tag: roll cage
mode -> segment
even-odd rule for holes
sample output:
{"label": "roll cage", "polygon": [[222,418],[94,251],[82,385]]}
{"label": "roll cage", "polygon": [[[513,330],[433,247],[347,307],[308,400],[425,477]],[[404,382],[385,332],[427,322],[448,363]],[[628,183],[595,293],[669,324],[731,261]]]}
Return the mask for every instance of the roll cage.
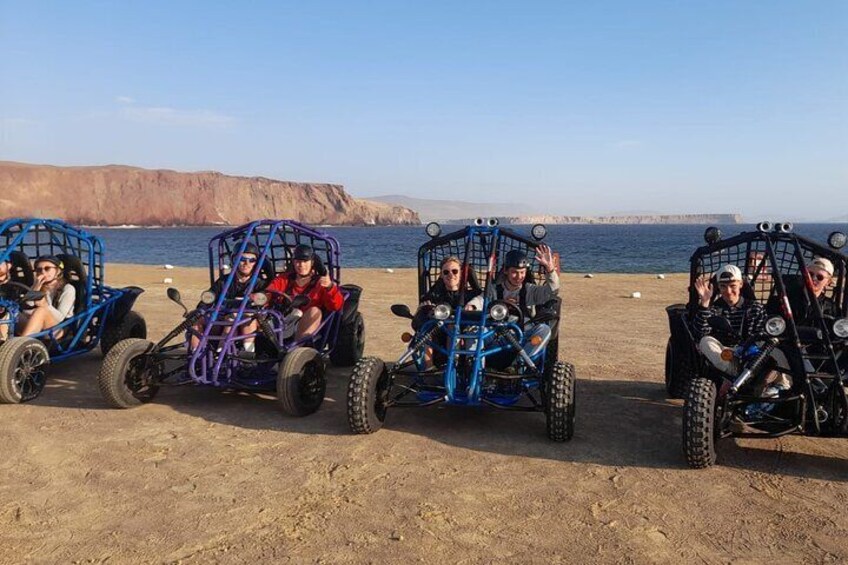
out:
{"label": "roll cage", "polygon": [[[334,350],[343,312],[326,312],[317,333],[299,340],[286,336],[286,321],[284,313],[273,308],[264,308],[252,302],[251,294],[260,292],[278,275],[292,271],[292,249],[299,244],[309,244],[316,254],[316,272],[325,269],[335,284],[340,284],[339,247],[336,239],[301,223],[290,220],[258,220],[223,232],[211,238],[208,246],[210,287],[221,277],[220,290],[211,303],[198,305],[181,324],[158,343],[150,352],[162,358],[181,361],[180,365],[159,374],[159,381],[172,376],[183,375],[191,382],[216,386],[236,386],[247,389],[266,389],[275,387],[276,365],[288,351],[297,346],[309,346],[327,355]],[[239,262],[249,242],[258,248],[257,266],[247,284],[243,296],[227,299],[227,292],[236,281]],[[248,338],[260,340],[271,349],[266,356],[253,360],[239,355],[238,344]],[[260,324],[258,332],[241,335],[237,330],[255,320]],[[180,335],[186,335],[184,344],[166,345]],[[351,289],[339,286],[345,301],[349,299]],[[197,346],[190,346],[192,336],[197,339]],[[194,328],[195,323],[200,323],[199,331]]]}
{"label": "roll cage", "polygon": [[[113,318],[119,319],[131,309],[135,299],[143,290],[136,287],[117,289],[104,285],[104,267],[103,246],[100,238],[57,219],[11,218],[0,222],[0,261],[9,260],[12,264],[12,280],[31,287],[34,280],[30,262],[42,256],[54,255],[63,261],[65,275],[76,290],[74,315],[55,326],[31,337],[45,341],[51,353],[51,360],[57,361],[89,351],[97,345],[102,336],[106,320]],[[13,325],[20,308],[17,302],[0,298],[0,303],[12,314],[6,323]]]}
{"label": "roll cage", "polygon": [[[539,243],[503,227],[475,225],[433,238],[420,247],[418,253],[418,286],[420,301],[440,280],[440,266],[445,259],[455,256],[461,263],[461,297],[458,305],[445,320],[428,319],[417,331],[409,348],[392,369],[393,375],[411,378],[412,383],[398,387],[394,395],[390,389],[388,406],[421,406],[445,401],[452,404],[478,405],[484,403],[498,407],[533,411],[542,409],[542,403],[530,392],[540,388],[547,362],[544,348],[532,357],[522,358],[520,375],[485,366],[499,354],[515,352],[526,344],[526,330],[522,324],[507,319],[498,321],[491,318],[489,311],[491,304],[489,288],[502,268],[506,253],[512,250],[522,250],[532,262],[528,268],[527,282],[543,279],[545,269],[534,259]],[[447,359],[445,366],[424,369],[423,348],[430,348]],[[465,311],[466,293],[481,292],[483,300],[482,310]],[[486,387],[488,377],[508,382],[510,386]],[[530,399],[531,407],[516,406],[524,398]],[[411,393],[416,393],[417,400],[412,402],[403,400]],[[440,332],[446,337],[444,344],[436,338]],[[429,377],[444,377],[440,384]]]}

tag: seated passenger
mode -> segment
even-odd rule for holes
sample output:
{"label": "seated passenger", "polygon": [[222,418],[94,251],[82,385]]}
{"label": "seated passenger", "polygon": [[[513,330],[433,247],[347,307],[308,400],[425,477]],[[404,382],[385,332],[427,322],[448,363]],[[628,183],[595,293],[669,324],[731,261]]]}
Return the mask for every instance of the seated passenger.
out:
{"label": "seated passenger", "polygon": [[[414,330],[420,328],[428,318],[433,306],[444,303],[450,305],[452,310],[462,306],[469,311],[475,308],[469,303],[475,298],[481,295],[481,290],[472,279],[471,270],[468,270],[469,276],[462,277],[462,264],[459,258],[455,256],[449,256],[440,263],[440,278],[433,285],[425,295],[416,313],[412,323]],[[434,365],[434,348],[427,346],[424,353],[424,364],[426,370]],[[443,346],[446,342],[446,334],[440,330],[432,339]],[[435,362],[441,365],[444,361],[444,355],[437,355]],[[465,290],[461,287],[465,277]]]}
{"label": "seated passenger", "polygon": [[[226,292],[225,299],[241,299],[244,295],[257,264],[259,254],[259,249],[255,244],[248,242],[240,258],[235,277]],[[221,275],[214,282],[209,290],[213,292],[217,298],[223,289],[229,275]],[[259,326],[255,319],[239,327],[239,335],[255,334]],[[242,342],[244,351],[251,353],[255,351],[254,337],[247,337]],[[254,290],[261,293],[269,283],[260,277],[256,282]],[[199,320],[193,328],[198,332],[202,332],[206,320]],[[191,335],[191,349],[197,347],[200,338],[196,335]],[[236,248],[240,248],[240,244],[236,244]]]}
{"label": "seated passenger", "polygon": [[[536,258],[541,266],[545,268],[546,274],[546,280],[544,284],[535,284],[527,281],[527,270],[530,265],[530,261],[524,252],[519,250],[511,250],[506,254],[503,271],[495,278],[494,284],[490,284],[487,292],[489,301],[500,300],[512,303],[519,307],[527,320],[535,316],[536,307],[548,302],[557,296],[559,289],[559,277],[555,269],[552,250],[546,245],[542,244],[538,247]],[[481,309],[483,301],[482,296],[469,303],[477,309]]]}
{"label": "seated passenger", "polygon": [[[11,281],[11,270],[12,266],[10,260],[6,259],[0,262],[0,299],[13,300],[19,295],[16,289],[9,284]],[[8,311],[4,311],[0,313],[0,341],[5,341],[9,335],[9,319],[10,315]]]}
{"label": "seated passenger", "polygon": [[281,297],[277,293],[287,293],[291,298],[302,294],[308,296],[310,301],[302,310],[303,314],[299,321],[295,335],[297,340],[316,333],[321,323],[324,311],[329,312],[342,310],[344,299],[338,287],[333,282],[328,272],[317,273],[315,267],[317,263],[315,255],[311,246],[304,244],[299,244],[293,249],[292,271],[279,274],[268,287],[269,301],[275,304],[281,304]]}
{"label": "seated passenger", "polygon": [[[736,265],[725,265],[717,272],[716,277],[720,295],[713,303],[713,285],[708,275],[695,280],[695,288],[699,298],[698,309],[693,319],[692,326],[693,335],[698,344],[698,349],[712,366],[728,375],[734,377],[738,375],[741,369],[737,357],[731,356],[728,360],[721,355],[723,351],[737,346],[749,338],[763,333],[767,316],[765,309],[760,303],[742,296],[743,279],[741,270]],[[776,397],[781,390],[788,390],[791,386],[791,379],[784,372],[770,371],[761,381],[758,386],[759,392],[763,396]],[[730,332],[722,332],[714,328],[709,321],[713,317],[723,318],[729,323]],[[783,353],[775,348],[772,357],[779,367],[787,371],[788,363]]]}
{"label": "seated passenger", "polygon": [[[20,315],[20,321],[24,324],[21,334],[25,336],[33,335],[53,327],[74,315],[74,304],[76,296],[76,291],[66,278],[62,261],[53,256],[45,256],[36,260],[34,270],[36,275],[32,290],[44,292],[44,297],[23,311]],[[56,337],[60,337],[60,331]]]}
{"label": "seated passenger", "polygon": [[[830,260],[820,257],[815,257],[805,266],[810,274],[812,294],[816,299],[823,315],[835,318],[839,316],[839,310],[834,300],[826,294],[827,289],[833,284],[834,266]],[[801,275],[784,276],[784,283],[786,292],[796,326],[817,326],[815,310],[813,304],[809,301],[805,282]],[[776,293],[770,299],[766,310],[775,314],[781,313],[780,298]]]}

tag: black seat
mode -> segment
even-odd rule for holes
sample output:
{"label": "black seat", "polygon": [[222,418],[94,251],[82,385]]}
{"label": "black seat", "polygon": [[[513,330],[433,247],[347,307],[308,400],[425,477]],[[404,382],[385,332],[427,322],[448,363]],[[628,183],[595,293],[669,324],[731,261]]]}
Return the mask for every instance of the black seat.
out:
{"label": "black seat", "polygon": [[12,281],[31,287],[34,283],[34,272],[28,257],[24,252],[15,250],[10,252],[8,259],[12,266],[10,275]]}
{"label": "black seat", "polygon": [[74,315],[79,314],[83,309],[87,301],[87,276],[85,268],[82,262],[78,257],[68,254],[57,254],[56,257],[61,260],[64,266],[64,273],[70,284],[74,287],[76,294],[74,305]]}

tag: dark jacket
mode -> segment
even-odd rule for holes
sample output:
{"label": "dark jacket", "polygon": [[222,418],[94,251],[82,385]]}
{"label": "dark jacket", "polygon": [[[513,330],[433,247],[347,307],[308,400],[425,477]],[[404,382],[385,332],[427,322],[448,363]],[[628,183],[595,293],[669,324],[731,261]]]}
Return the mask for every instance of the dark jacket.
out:
{"label": "dark jacket", "polygon": [[[711,335],[720,341],[723,345],[730,346],[737,345],[751,336],[762,333],[767,317],[765,308],[759,303],[748,298],[741,297],[736,306],[730,306],[720,297],[708,308],[699,307],[692,322],[692,328],[695,339],[699,340],[705,336]],[[732,329],[731,333],[717,331],[710,325],[709,320],[712,316],[717,316],[727,319]]]}

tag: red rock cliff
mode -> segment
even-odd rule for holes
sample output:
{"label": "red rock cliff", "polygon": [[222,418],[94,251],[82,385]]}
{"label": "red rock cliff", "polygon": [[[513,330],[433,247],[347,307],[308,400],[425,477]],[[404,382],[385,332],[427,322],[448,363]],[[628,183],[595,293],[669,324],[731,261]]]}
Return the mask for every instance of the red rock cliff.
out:
{"label": "red rock cliff", "polygon": [[125,166],[63,167],[6,162],[0,162],[0,218],[13,216],[58,217],[71,223],[92,225],[236,225],[260,218],[287,218],[315,224],[350,225],[408,225],[421,223],[417,215],[411,209],[356,199],[346,193],[341,185],[291,182],[257,177],[252,178],[229,176],[214,172],[183,173],[169,170],[151,170]]}

